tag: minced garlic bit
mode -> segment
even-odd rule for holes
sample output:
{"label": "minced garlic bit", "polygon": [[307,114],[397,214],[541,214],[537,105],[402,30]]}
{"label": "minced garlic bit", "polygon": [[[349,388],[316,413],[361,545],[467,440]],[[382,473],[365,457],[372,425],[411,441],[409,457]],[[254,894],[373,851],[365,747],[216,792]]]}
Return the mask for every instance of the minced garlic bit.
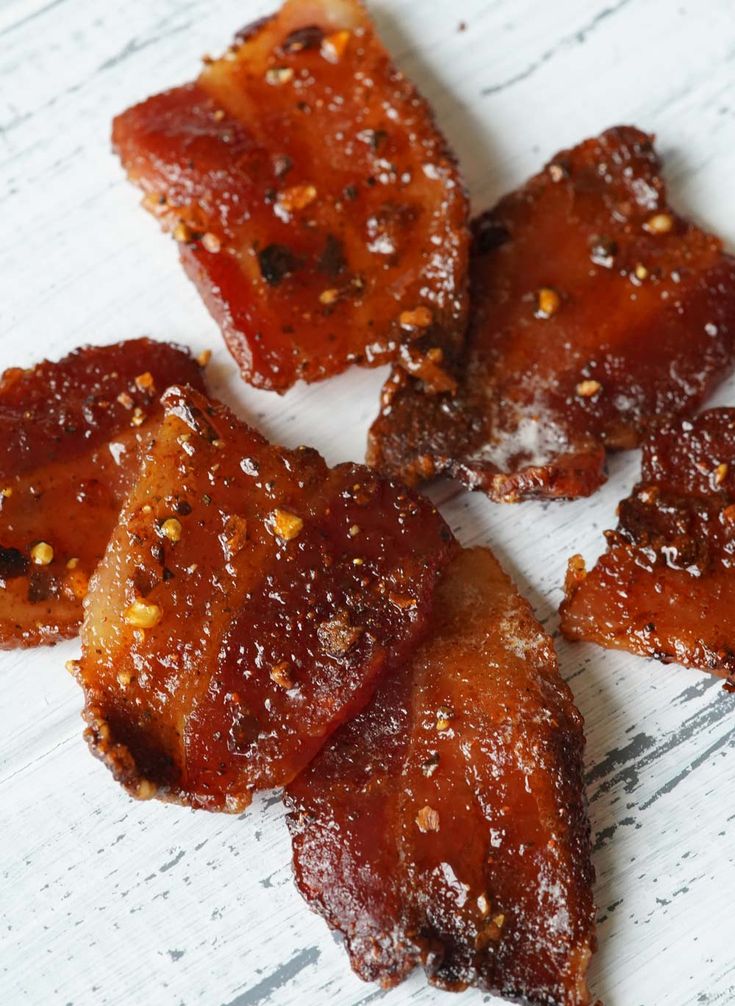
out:
{"label": "minced garlic bit", "polygon": [[182,533],[182,526],[178,519],[172,517],[165,520],[160,526],[160,533],[167,538],[173,543],[177,542],[181,539]]}
{"label": "minced garlic bit", "polygon": [[149,780],[145,779],[141,779],[138,784],[135,794],[136,797],[141,800],[147,800],[155,797],[157,790],[156,784]]}
{"label": "minced garlic bit", "polygon": [[358,557],[354,557],[352,561],[353,566],[354,565],[359,566],[364,564],[364,559]]}
{"label": "minced garlic bit", "polygon": [[132,675],[130,671],[126,669],[121,669],[116,676],[118,682],[123,688],[127,688],[131,684],[132,680]]}
{"label": "minced garlic bit", "polygon": [[222,109],[218,109],[213,112],[213,117],[215,121],[220,122],[225,119],[226,112]]}
{"label": "minced garlic bit", "polygon": [[67,560],[66,567],[68,570],[72,570],[76,569],[79,565],[80,560],[76,557],[72,557]]}
{"label": "minced garlic bit", "polygon": [[638,263],[635,268],[634,273],[636,278],[641,282],[648,278],[648,270],[642,263]]}
{"label": "minced garlic bit", "polygon": [[287,661],[282,661],[271,668],[270,677],[278,686],[288,690],[293,687],[293,682],[289,674],[290,666]]}
{"label": "minced garlic bit", "polygon": [[117,397],[118,403],[128,410],[133,408],[134,402],[133,398],[126,392],[122,391]]}
{"label": "minced garlic bit", "polygon": [[505,921],[505,915],[501,913],[493,917],[492,921],[498,929],[502,929]]}
{"label": "minced garlic bit", "polygon": [[33,563],[37,565],[47,565],[51,563],[54,557],[54,550],[52,546],[46,542],[42,541],[35,544],[31,549],[30,553]]}
{"label": "minced garlic bit", "polygon": [[149,393],[155,391],[155,384],[153,376],[149,371],[143,373],[136,376],[134,380],[135,385],[140,391]]}
{"label": "minced garlic bit", "polygon": [[7,487],[0,490],[0,495],[4,498],[10,498],[13,494],[13,488]]}
{"label": "minced garlic bit", "polygon": [[439,831],[440,821],[438,812],[427,805],[422,808],[418,813],[415,820],[418,827],[423,834],[431,831],[435,832]]}
{"label": "minced garlic bit", "polygon": [[303,528],[304,523],[302,519],[288,511],[276,508],[271,515],[271,523],[274,533],[283,540],[289,541],[297,537]]}
{"label": "minced garlic bit", "polygon": [[212,357],[212,350],[206,349],[199,353],[196,359],[197,364],[202,368],[205,368],[209,363]]}
{"label": "minced garlic bit", "polygon": [[713,473],[714,475],[715,484],[719,486],[724,482],[728,475],[729,467],[727,463],[721,463],[716,466]]}
{"label": "minced garlic bit", "polygon": [[267,70],[265,74],[265,79],[268,84],[274,86],[279,86],[290,82],[294,76],[294,71],[292,67],[283,66],[281,67],[272,67]]}
{"label": "minced garlic bit", "polygon": [[141,426],[145,420],[145,414],[140,407],[136,407],[133,412],[131,419],[131,425],[137,427]]}
{"label": "minced garlic bit", "polygon": [[303,209],[312,203],[317,198],[317,189],[312,184],[299,184],[286,189],[280,192],[277,197],[277,203],[285,212],[289,213]]}
{"label": "minced garlic bit", "polygon": [[73,676],[77,675],[80,669],[80,661],[76,659],[70,659],[65,662],[65,668],[67,672]]}
{"label": "minced garlic bit", "polygon": [[558,294],[553,288],[543,287],[537,291],[536,297],[537,303],[536,312],[536,316],[543,319],[550,318],[558,311],[561,304],[561,300]]}
{"label": "minced garlic bit", "polygon": [[578,383],[576,387],[576,394],[580,397],[587,398],[595,396],[600,391],[602,386],[597,380],[587,379]]}
{"label": "minced garlic bit", "polygon": [[124,620],[127,624],[137,628],[152,628],[160,622],[163,613],[160,607],[155,604],[149,604],[142,600],[138,599],[127,608],[124,614]]}
{"label": "minced garlic bit", "polygon": [[179,221],[173,231],[173,236],[176,241],[180,243],[187,243],[192,241],[193,234],[189,226],[183,221]]}
{"label": "minced garlic bit", "polygon": [[340,61],[349,43],[351,32],[347,30],[340,30],[324,37],[321,44],[320,51],[321,56],[329,62],[336,63]]}
{"label": "minced garlic bit", "polygon": [[566,177],[568,172],[565,169],[563,165],[557,163],[553,163],[548,166],[549,175],[554,183],[558,183]]}
{"label": "minced garlic bit", "polygon": [[321,304],[328,306],[336,302],[339,297],[339,290],[334,288],[326,289],[319,295],[319,300]]}
{"label": "minced garlic bit", "polygon": [[350,537],[356,537],[360,533],[360,529],[358,525],[354,524],[349,528],[348,534],[349,532]]}
{"label": "minced garlic bit", "polygon": [[674,225],[673,217],[667,213],[660,213],[652,216],[643,224],[643,228],[649,233],[654,234],[660,234],[669,233],[672,229]]}
{"label": "minced garlic bit", "polygon": [[449,727],[454,714],[452,709],[447,706],[440,706],[436,712],[436,727],[437,731],[442,732],[446,731]]}
{"label": "minced garlic bit", "polygon": [[406,329],[419,328],[427,328],[433,323],[433,315],[430,309],[424,305],[420,305],[416,309],[403,311],[399,317],[399,323],[401,327]]}
{"label": "minced garlic bit", "polygon": [[221,242],[218,236],[211,232],[206,232],[201,239],[201,243],[208,252],[213,253],[218,253],[221,249]]}

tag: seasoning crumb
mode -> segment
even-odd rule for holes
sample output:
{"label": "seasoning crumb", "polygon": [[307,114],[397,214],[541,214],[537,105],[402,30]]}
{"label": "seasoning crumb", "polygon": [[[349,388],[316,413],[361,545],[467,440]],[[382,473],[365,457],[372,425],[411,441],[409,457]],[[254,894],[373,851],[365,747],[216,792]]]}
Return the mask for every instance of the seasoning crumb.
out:
{"label": "seasoning crumb", "polygon": [[285,689],[289,689],[293,687],[293,682],[289,673],[290,667],[288,661],[283,661],[271,667],[270,677],[278,686]]}
{"label": "seasoning crumb", "polygon": [[356,537],[360,533],[360,529],[358,525],[354,524],[349,528],[348,534],[349,532],[350,537]]}
{"label": "seasoning crumb", "polygon": [[638,263],[635,268],[634,272],[635,276],[638,280],[642,282],[647,279],[649,274],[648,270],[642,263]]}
{"label": "seasoning crumb", "polygon": [[724,508],[722,512],[722,516],[726,523],[730,524],[735,525],[735,504],[731,504]]}
{"label": "seasoning crumb", "polygon": [[76,659],[70,659],[65,662],[65,668],[67,672],[73,676],[77,676],[79,672],[80,668],[80,661]]}
{"label": "seasoning crumb", "polygon": [[231,515],[225,520],[223,532],[220,539],[226,559],[229,561],[235,557],[243,548],[247,540],[247,520],[239,515]]}
{"label": "seasoning crumb", "polygon": [[556,314],[561,305],[561,300],[558,293],[553,288],[543,287],[537,291],[536,299],[537,305],[535,313],[537,318],[547,319]]}
{"label": "seasoning crumb", "polygon": [[212,357],[212,350],[206,349],[199,353],[196,359],[198,365],[202,368],[207,367]]}
{"label": "seasoning crumb", "polygon": [[191,242],[193,235],[191,230],[187,224],[183,221],[179,221],[172,232],[175,240],[180,243],[186,243]]}
{"label": "seasoning crumb", "polygon": [[218,253],[221,249],[221,242],[218,236],[211,232],[206,232],[201,239],[202,244],[207,251],[211,253]]}
{"label": "seasoning crumb", "polygon": [[172,543],[176,543],[181,539],[182,531],[182,526],[178,519],[172,517],[165,520],[163,522],[160,526],[160,531],[161,535],[169,539]]}
{"label": "seasoning crumb", "polygon": [[149,371],[143,373],[136,376],[134,382],[137,388],[142,392],[151,393],[155,390],[155,384],[153,376]]}
{"label": "seasoning crumb", "polygon": [[313,202],[317,196],[317,189],[312,184],[302,184],[292,186],[280,192],[277,197],[277,205],[288,214],[305,208]]}
{"label": "seasoning crumb", "polygon": [[143,411],[140,407],[136,407],[133,412],[131,419],[131,425],[137,427],[141,426],[145,419],[145,415]]}
{"label": "seasoning crumb", "polygon": [[436,727],[437,731],[442,732],[446,731],[449,727],[454,715],[453,710],[447,706],[440,706],[436,712]]}
{"label": "seasoning crumb", "polygon": [[488,915],[491,909],[491,904],[489,900],[485,894],[481,894],[477,899],[477,905],[479,909],[482,916],[485,917]]}
{"label": "seasoning crumb", "polygon": [[266,83],[272,86],[279,86],[290,82],[294,76],[294,72],[293,68],[284,66],[272,67],[267,70],[265,74]]}
{"label": "seasoning crumb", "polygon": [[303,528],[304,523],[301,518],[288,511],[276,508],[271,515],[271,525],[275,534],[284,541],[289,541],[297,537]]}
{"label": "seasoning crumb", "polygon": [[132,680],[132,676],[129,670],[125,669],[118,670],[116,677],[118,682],[123,688],[127,688],[131,684]]}
{"label": "seasoning crumb", "polygon": [[53,561],[54,555],[54,550],[52,546],[46,542],[40,541],[33,546],[30,551],[32,562],[37,565],[48,565]]}
{"label": "seasoning crumb", "polygon": [[123,405],[123,407],[129,410],[133,408],[134,402],[133,398],[126,392],[122,391],[117,397],[117,400],[119,404]]}
{"label": "seasoning crumb", "polygon": [[403,311],[399,317],[399,324],[403,329],[425,328],[429,327],[433,321],[433,315],[430,309],[423,305],[419,305],[416,309]]}
{"label": "seasoning crumb", "polygon": [[149,780],[145,779],[141,779],[138,784],[136,790],[135,795],[138,799],[147,800],[155,797],[157,790],[156,784]]}
{"label": "seasoning crumb", "polygon": [[125,623],[136,628],[151,628],[158,624],[162,617],[162,610],[157,604],[149,604],[142,600],[138,599],[127,608],[124,614],[124,619]]}
{"label": "seasoning crumb", "polygon": [[715,484],[719,486],[723,484],[728,475],[729,467],[727,463],[719,463],[713,471]]}
{"label": "seasoning crumb", "polygon": [[419,830],[423,833],[439,831],[440,824],[439,813],[428,805],[422,808],[418,813],[415,820]]}
{"label": "seasoning crumb", "polygon": [[331,305],[337,301],[339,297],[339,291],[334,288],[329,289],[325,289],[319,296],[320,303],[326,306]]}
{"label": "seasoning crumb", "polygon": [[579,397],[586,398],[593,397],[601,391],[601,384],[597,380],[587,379],[578,383],[576,387],[576,393]]}
{"label": "seasoning crumb", "polygon": [[647,220],[643,225],[644,230],[651,234],[660,234],[669,233],[672,229],[674,225],[673,217],[667,213],[660,213],[654,215]]}
{"label": "seasoning crumb", "polygon": [[340,61],[349,43],[351,32],[347,30],[340,30],[325,37],[322,41],[320,49],[321,56],[329,62],[336,63]]}

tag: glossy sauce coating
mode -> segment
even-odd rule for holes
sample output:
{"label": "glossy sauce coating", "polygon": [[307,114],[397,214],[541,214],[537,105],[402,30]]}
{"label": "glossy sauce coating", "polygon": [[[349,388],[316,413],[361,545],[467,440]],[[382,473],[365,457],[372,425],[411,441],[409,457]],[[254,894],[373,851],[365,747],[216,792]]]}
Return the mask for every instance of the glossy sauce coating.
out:
{"label": "glossy sauce coating", "polygon": [[452,535],[430,502],[358,465],[344,464],[330,470],[316,451],[277,449],[221,406],[188,389],[170,389],[164,397],[165,417],[149,453],[141,479],[131,492],[87,599],[79,677],[86,693],[87,739],[133,796],[153,796],[214,810],[239,811],[250,802],[253,790],[285,784],[307,763],[337,726],[365,706],[386,667],[405,658],[424,632],[438,575],[455,548]]}
{"label": "glossy sauce coating", "polygon": [[606,532],[607,550],[588,574],[581,556],[571,558],[566,581],[566,598],[561,607],[561,628],[568,639],[583,640],[701,669],[726,678],[729,689],[735,686],[735,408],[712,409],[691,420],[678,421],[661,430],[644,445],[641,481],[620,504],[618,530]]}
{"label": "glossy sauce coating", "polygon": [[82,619],[82,603],[88,580],[103,554],[123,500],[138,471],[141,446],[149,439],[151,426],[161,418],[160,395],[170,384],[186,382],[202,388],[201,368],[184,349],[144,338],[104,347],[83,347],[57,362],[43,362],[30,369],[11,368],[0,377],[0,649],[49,643],[75,635]]}
{"label": "glossy sauce coating", "polygon": [[461,388],[457,396],[425,396],[419,383],[396,371],[384,389],[382,412],[371,431],[368,461],[377,468],[413,482],[446,473],[500,501],[590,495],[604,480],[605,449],[633,448],[648,429],[669,417],[692,412],[732,367],[735,332],[735,260],[722,252],[721,242],[680,217],[670,208],[651,137],[631,127],[618,127],[557,155],[542,172],[475,222],[471,274],[471,318]]}
{"label": "glossy sauce coating", "polygon": [[455,991],[471,985],[540,1006],[583,1006],[590,1002],[585,975],[594,942],[593,874],[582,777],[584,741],[581,716],[559,674],[552,642],[487,549],[463,550],[449,566],[438,589],[430,635],[401,672],[384,680],[367,710],[343,728],[287,790],[296,879],[304,898],[345,938],[352,965],[362,978],[393,987],[420,963],[433,984]]}
{"label": "glossy sauce coating", "polygon": [[454,159],[435,126],[430,109],[390,61],[361,4],[353,0],[289,0],[277,14],[242,31],[221,59],[207,60],[198,81],[153,97],[116,118],[112,140],[130,178],[146,192],[143,203],[178,240],[182,261],[220,327],[245,379],[257,386],[284,391],[297,380],[316,381],[345,370],[352,362],[371,366],[394,360],[438,390],[454,386],[447,365],[465,337],[468,203]]}

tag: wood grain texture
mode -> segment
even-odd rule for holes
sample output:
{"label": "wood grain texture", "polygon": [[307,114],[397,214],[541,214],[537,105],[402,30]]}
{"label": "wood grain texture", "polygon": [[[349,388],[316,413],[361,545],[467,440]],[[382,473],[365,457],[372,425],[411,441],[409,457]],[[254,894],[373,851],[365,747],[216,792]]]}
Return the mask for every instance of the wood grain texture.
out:
{"label": "wood grain texture", "polygon": [[[386,996],[351,976],[343,951],[301,901],[291,881],[289,845],[277,797],[260,799],[242,820],[129,801],[81,741],[80,690],[62,669],[77,647],[68,643],[54,649],[0,655],[0,1003],[47,1006],[145,1003],[166,1006],[358,1006],[385,998],[386,1004],[455,1002],[416,977]],[[81,342],[108,342],[143,334],[215,350],[215,390],[284,444],[312,443],[332,461],[361,458],[383,373],[355,371],[327,384],[296,388],[282,399],[244,387],[203,306],[178,266],[174,249],[141,210],[108,148],[111,115],[147,94],[194,76],[200,54],[221,49],[236,28],[271,8],[267,0],[135,0],[122,5],[86,0],[4,0],[0,6],[0,367],[60,356]],[[391,50],[433,104],[463,163],[478,210],[538,168],[553,151],[623,120],[657,132],[674,204],[735,244],[735,107],[732,103],[735,33],[730,0],[560,0],[553,4],[512,0],[375,0],[371,7]],[[587,721],[589,798],[595,839],[601,948],[591,970],[594,990],[610,1006],[725,1006],[735,1000],[731,921],[735,884],[733,773],[735,766],[735,698],[703,674],[559,641],[560,661]],[[464,544],[491,543],[548,628],[555,629],[566,558],[579,550],[590,560],[601,550],[601,529],[614,525],[614,507],[637,477],[638,457],[613,458],[609,485],[593,499],[567,504],[496,506],[442,483],[432,493]],[[717,394],[716,403],[735,402],[735,381]],[[495,1002],[470,991],[461,1003]]]}

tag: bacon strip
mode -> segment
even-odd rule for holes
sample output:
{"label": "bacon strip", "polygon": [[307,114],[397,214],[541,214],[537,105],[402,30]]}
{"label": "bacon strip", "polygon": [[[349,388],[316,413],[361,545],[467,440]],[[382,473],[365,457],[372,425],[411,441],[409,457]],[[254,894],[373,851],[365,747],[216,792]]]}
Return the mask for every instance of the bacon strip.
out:
{"label": "bacon strip", "polygon": [[605,646],[702,669],[726,678],[728,688],[735,688],[735,420],[735,409],[725,408],[706,411],[693,420],[678,421],[661,430],[644,445],[641,480],[619,507],[618,530],[606,532],[607,550],[588,574],[581,556],[570,559],[566,583],[566,598],[561,607],[561,628],[567,639],[592,641]]}
{"label": "bacon strip", "polygon": [[425,631],[437,578],[454,550],[452,534],[430,502],[358,465],[344,464],[330,470],[316,451],[276,449],[222,406],[191,390],[172,388],[164,397],[165,416],[141,477],[129,496],[87,599],[79,679],[86,692],[87,740],[133,796],[152,796],[214,810],[239,811],[249,804],[254,790],[285,784],[308,763],[332,732],[367,703],[384,671],[405,659]]}
{"label": "bacon strip", "polygon": [[456,991],[470,985],[541,1006],[584,1006],[590,1002],[585,975],[594,942],[593,874],[582,778],[583,744],[582,720],[558,671],[553,645],[490,552],[477,548],[460,553],[447,570],[438,591],[430,635],[399,674],[384,680],[370,706],[342,730],[287,790],[296,879],[303,896],[345,939],[353,968],[363,978],[391,988],[420,963],[433,984]]}
{"label": "bacon strip", "polygon": [[103,554],[124,497],[138,473],[141,451],[162,414],[158,397],[171,383],[186,383],[203,388],[201,368],[183,348],[139,338],[110,346],[79,349],[57,362],[43,362],[30,369],[10,368],[0,378],[0,649],[49,643],[76,635],[82,616],[82,602],[89,578]]}
{"label": "bacon strip", "polygon": [[631,127],[618,127],[559,154],[540,173],[475,222],[471,275],[471,319],[460,391],[455,397],[426,395],[421,383],[396,370],[384,390],[382,412],[371,429],[368,460],[375,467],[413,483],[444,473],[500,502],[534,498],[573,498],[591,494],[604,480],[605,451],[635,447],[645,433],[668,417],[692,413],[732,368],[735,333],[735,259],[723,253],[720,240],[677,215],[669,205],[651,137]]}
{"label": "bacon strip", "polygon": [[182,262],[220,327],[245,379],[257,386],[285,392],[296,380],[316,381],[345,370],[352,363],[373,366],[393,360],[437,390],[455,386],[448,365],[465,337],[468,202],[453,156],[435,125],[430,109],[391,61],[357,0],[288,0],[277,14],[245,29],[220,59],[208,61],[196,82],[155,96],[115,118],[112,141],[129,176],[146,193],[143,203],[178,240]]}

